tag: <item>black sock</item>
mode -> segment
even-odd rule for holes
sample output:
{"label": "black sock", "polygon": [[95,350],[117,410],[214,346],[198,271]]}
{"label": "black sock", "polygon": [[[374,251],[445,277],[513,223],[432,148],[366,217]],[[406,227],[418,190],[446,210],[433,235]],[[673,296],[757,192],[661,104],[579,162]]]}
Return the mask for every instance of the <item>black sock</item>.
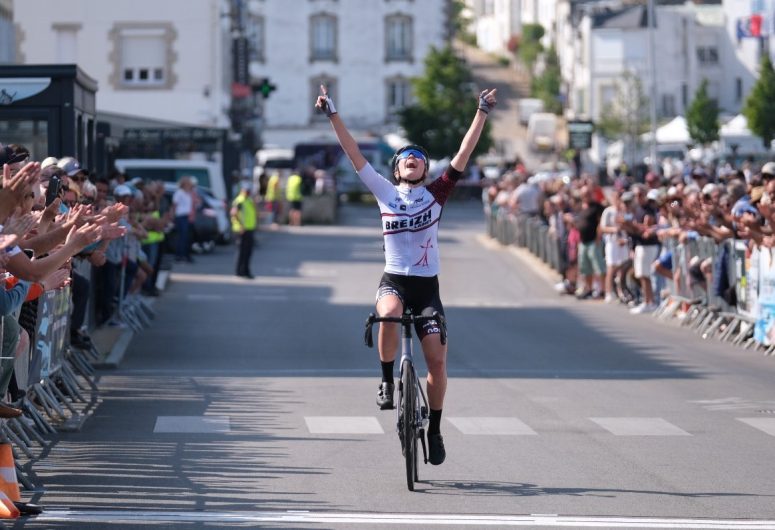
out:
{"label": "black sock", "polygon": [[393,384],[394,380],[394,374],[393,376],[394,369],[394,365],[395,361],[388,362],[381,362],[382,374],[382,381],[387,382]]}
{"label": "black sock", "polygon": [[428,431],[428,435],[431,435],[440,433],[440,422],[442,414],[442,410],[435,410],[431,409],[430,411]]}

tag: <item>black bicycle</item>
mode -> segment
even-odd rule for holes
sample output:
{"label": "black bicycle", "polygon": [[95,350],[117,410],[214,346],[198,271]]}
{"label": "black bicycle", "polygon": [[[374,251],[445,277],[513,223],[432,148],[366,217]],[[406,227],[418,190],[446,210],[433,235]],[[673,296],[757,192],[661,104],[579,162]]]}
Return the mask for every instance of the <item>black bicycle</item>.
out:
{"label": "black bicycle", "polygon": [[422,323],[433,320],[439,323],[441,344],[446,344],[446,326],[444,316],[435,311],[432,315],[416,316],[407,311],[400,317],[378,317],[371,313],[366,322],[365,341],[368,347],[373,347],[373,339],[372,332],[374,323],[389,322],[402,324],[402,348],[400,366],[400,379],[398,387],[397,429],[402,448],[402,453],[405,458],[407,484],[409,491],[414,491],[414,482],[419,481],[418,464],[418,440],[422,445],[424,463],[429,462],[425,438],[425,430],[429,420],[429,406],[415,369],[413,358],[412,326],[417,323]]}

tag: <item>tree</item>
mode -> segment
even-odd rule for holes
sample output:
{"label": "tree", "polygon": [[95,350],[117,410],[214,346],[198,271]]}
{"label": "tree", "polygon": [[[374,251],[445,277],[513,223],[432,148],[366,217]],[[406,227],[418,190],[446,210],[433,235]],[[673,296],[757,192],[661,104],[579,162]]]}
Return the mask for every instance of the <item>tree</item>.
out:
{"label": "tree", "polygon": [[719,111],[716,101],[710,98],[707,93],[708,80],[704,79],[697,91],[687,111],[686,119],[690,136],[697,143],[706,145],[719,139],[719,121],[718,119]]}
{"label": "tree", "polygon": [[538,57],[543,50],[541,39],[545,33],[544,28],[539,24],[524,24],[522,27],[522,33],[517,50],[517,55],[523,62],[531,73]]}
{"label": "tree", "polygon": [[639,143],[640,135],[649,130],[649,102],[644,92],[641,80],[636,74],[626,71],[617,82],[614,100],[603,107],[595,129],[603,136],[609,140],[622,139],[625,143],[626,152],[630,153],[629,160],[631,164],[635,162],[634,155]]}
{"label": "tree", "polygon": [[[400,123],[410,141],[424,146],[432,158],[442,158],[456,153],[476,111],[478,104],[470,72],[463,61],[456,56],[450,46],[440,50],[432,48],[425,60],[425,67],[423,75],[412,80],[417,103],[399,111]],[[489,124],[487,122],[474,152],[474,156],[488,150],[492,144]]]}
{"label": "tree", "polygon": [[453,35],[457,38],[466,43],[473,46],[477,46],[476,37],[470,30],[472,19],[466,15],[466,6],[464,0],[452,0],[451,5],[451,23]]}
{"label": "tree", "polygon": [[769,149],[772,141],[775,136],[775,72],[769,56],[765,54],[762,59],[760,67],[759,78],[753,87],[745,102],[743,113],[747,119],[749,129],[763,139],[764,147]]}
{"label": "tree", "polygon": [[531,81],[531,90],[533,97],[540,98],[544,103],[544,107],[547,112],[552,112],[559,115],[562,111],[562,105],[560,100],[561,74],[558,55],[554,46],[552,45],[546,54],[544,71]]}

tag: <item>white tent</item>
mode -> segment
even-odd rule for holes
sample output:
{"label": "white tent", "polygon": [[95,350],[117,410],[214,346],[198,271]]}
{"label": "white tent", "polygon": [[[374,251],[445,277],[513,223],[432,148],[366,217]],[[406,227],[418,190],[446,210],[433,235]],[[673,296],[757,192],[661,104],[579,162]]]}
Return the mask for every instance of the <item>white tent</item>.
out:
{"label": "white tent", "polygon": [[[656,134],[657,144],[674,144],[684,146],[692,143],[685,118],[682,116],[676,116],[674,119],[656,130]],[[651,137],[651,133],[646,133],[641,136],[641,140],[645,142],[650,142]]]}
{"label": "white tent", "polygon": [[732,145],[737,145],[737,153],[743,154],[748,153],[756,153],[765,151],[763,144],[762,139],[751,132],[747,125],[747,119],[743,114],[739,114],[721,127],[719,132],[720,148],[723,153],[732,153]]}

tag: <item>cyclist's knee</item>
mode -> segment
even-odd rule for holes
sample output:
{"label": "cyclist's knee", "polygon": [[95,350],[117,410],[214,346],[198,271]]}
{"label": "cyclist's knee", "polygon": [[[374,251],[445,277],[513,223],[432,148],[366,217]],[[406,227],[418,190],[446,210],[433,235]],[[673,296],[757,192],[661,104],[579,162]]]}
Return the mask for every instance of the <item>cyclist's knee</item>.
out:
{"label": "cyclist's knee", "polygon": [[382,297],[378,301],[376,307],[379,316],[384,317],[400,317],[403,312],[403,305],[399,297],[392,295]]}

